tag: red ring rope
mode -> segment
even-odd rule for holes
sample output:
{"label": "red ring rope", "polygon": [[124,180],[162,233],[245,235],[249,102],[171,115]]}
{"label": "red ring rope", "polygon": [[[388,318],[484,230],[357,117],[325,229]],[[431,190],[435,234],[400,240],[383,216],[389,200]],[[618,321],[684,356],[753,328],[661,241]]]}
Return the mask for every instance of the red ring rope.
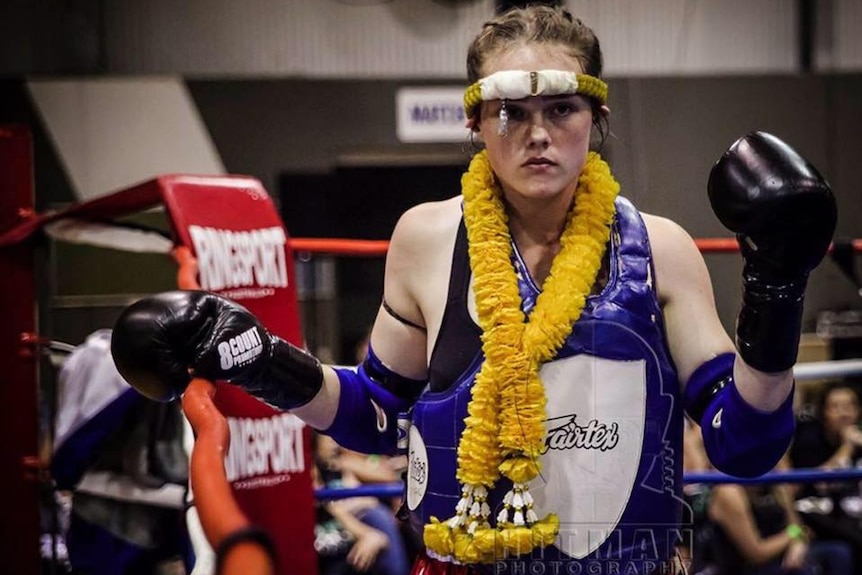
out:
{"label": "red ring rope", "polygon": [[[224,459],[230,443],[229,427],[225,419],[215,406],[212,400],[216,387],[208,381],[196,378],[188,386],[182,397],[183,410],[196,434],[195,444],[191,455],[190,470],[191,483],[195,498],[195,504],[203,530],[214,549],[231,534],[249,526],[250,522],[243,513],[234,499],[224,466]],[[263,547],[252,541],[245,541],[231,548],[222,559],[222,568],[218,575],[270,575],[274,572],[271,559]]]}
{"label": "red ring rope", "polygon": [[[365,240],[326,238],[289,238],[288,243],[290,248],[296,252],[323,253],[347,256],[384,256],[390,243],[385,240]],[[701,238],[694,240],[698,248],[702,253],[725,253],[738,252],[739,248],[735,238]],[[855,239],[850,241],[854,252],[862,252],[862,239]]]}

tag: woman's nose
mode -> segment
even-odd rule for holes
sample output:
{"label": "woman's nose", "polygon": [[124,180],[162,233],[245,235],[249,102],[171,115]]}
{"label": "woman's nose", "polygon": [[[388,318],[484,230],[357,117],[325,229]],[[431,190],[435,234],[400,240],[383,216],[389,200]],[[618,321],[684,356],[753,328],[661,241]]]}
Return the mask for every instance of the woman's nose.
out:
{"label": "woman's nose", "polygon": [[550,139],[550,135],[541,117],[537,118],[535,116],[530,120],[529,129],[529,136],[530,140],[529,143],[535,145],[547,145]]}

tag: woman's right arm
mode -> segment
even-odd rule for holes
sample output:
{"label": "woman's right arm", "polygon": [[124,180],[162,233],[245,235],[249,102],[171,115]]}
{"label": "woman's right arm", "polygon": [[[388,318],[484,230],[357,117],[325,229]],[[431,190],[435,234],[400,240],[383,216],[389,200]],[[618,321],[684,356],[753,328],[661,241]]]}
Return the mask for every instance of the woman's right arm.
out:
{"label": "woman's right arm", "polygon": [[[453,244],[458,211],[457,204],[450,201],[421,204],[410,209],[401,216],[392,234],[386,259],[383,299],[371,331],[368,358],[358,373],[363,393],[355,393],[357,386],[351,380],[357,379],[351,372],[329,366],[323,366],[324,386],[311,402],[292,411],[316,429],[324,430],[345,447],[367,453],[389,453],[374,442],[349,443],[350,438],[375,436],[373,429],[361,434],[355,423],[360,420],[374,424],[375,416],[366,409],[365,395],[371,393],[379,429],[388,425],[390,432],[398,416],[419,395],[427,380],[427,353],[430,327],[442,314],[442,305],[436,302],[445,302],[448,277],[448,260],[452,257],[445,247],[450,235]],[[363,412],[360,416],[347,407],[358,405]]]}
{"label": "woman's right arm", "polygon": [[398,221],[392,235],[386,259],[383,299],[386,305],[380,305],[370,337],[370,345],[382,362],[395,372],[405,377],[416,379],[427,379],[430,348],[434,341],[446,301],[452,254],[461,211],[459,198],[455,198],[445,201],[420,204],[405,212]]}

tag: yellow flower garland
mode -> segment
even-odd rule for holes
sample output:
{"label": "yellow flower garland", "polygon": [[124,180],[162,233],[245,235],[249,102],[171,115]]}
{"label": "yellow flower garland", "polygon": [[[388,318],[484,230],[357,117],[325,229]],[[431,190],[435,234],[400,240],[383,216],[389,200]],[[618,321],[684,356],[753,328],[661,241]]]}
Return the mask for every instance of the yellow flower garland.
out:
{"label": "yellow flower garland", "polygon": [[[452,517],[442,522],[435,518],[425,527],[424,540],[428,549],[436,555],[465,563],[491,563],[507,555],[519,555],[553,543],[560,528],[556,514],[539,519],[533,509],[527,483],[538,476],[545,435],[545,390],[538,373],[541,364],[553,358],[579,317],[599,271],[609,237],[619,187],[606,164],[597,153],[589,153],[579,179],[574,204],[560,240],[561,246],[528,321],[524,320],[516,274],[511,260],[512,245],[502,196],[485,151],[476,154],[462,180],[465,218],[479,323],[482,330],[484,361],[474,383],[465,428],[459,443],[457,477],[462,485],[462,496]],[[502,475],[512,481],[513,487],[503,500],[504,506],[492,528],[487,494]]]}

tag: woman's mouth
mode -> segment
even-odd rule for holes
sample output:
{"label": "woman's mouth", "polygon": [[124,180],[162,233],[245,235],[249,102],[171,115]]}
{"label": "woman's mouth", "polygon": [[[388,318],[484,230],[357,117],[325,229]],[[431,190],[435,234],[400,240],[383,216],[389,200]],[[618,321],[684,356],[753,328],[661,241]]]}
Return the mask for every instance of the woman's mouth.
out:
{"label": "woman's mouth", "polygon": [[544,157],[535,157],[533,158],[529,158],[523,165],[526,167],[536,167],[551,166],[555,163]]}

